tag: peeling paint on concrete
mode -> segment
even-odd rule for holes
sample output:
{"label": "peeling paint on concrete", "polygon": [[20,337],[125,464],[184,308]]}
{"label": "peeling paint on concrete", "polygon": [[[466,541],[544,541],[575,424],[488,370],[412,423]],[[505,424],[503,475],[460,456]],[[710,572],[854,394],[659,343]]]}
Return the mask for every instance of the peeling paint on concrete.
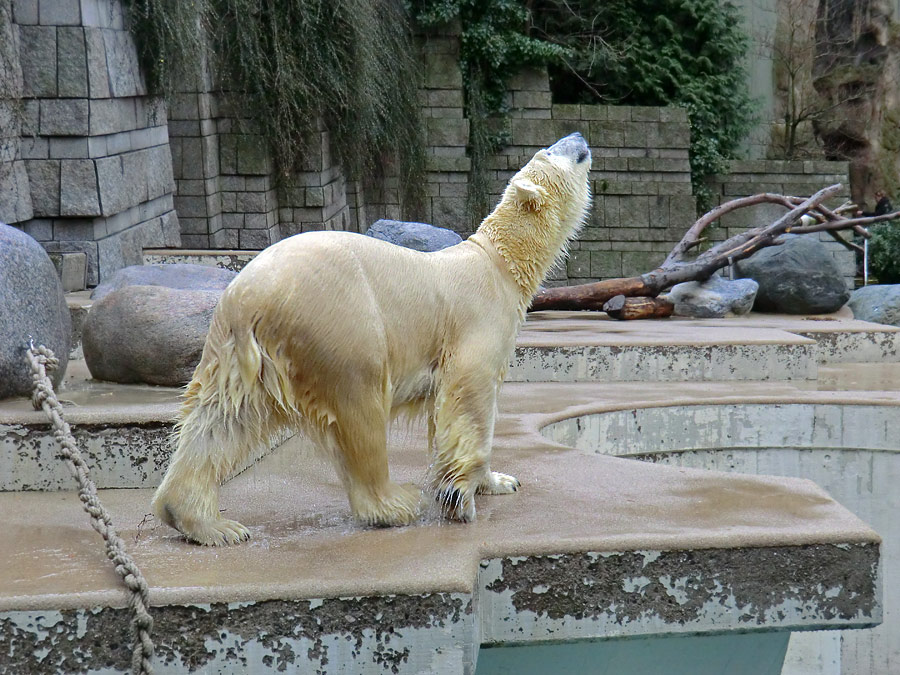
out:
{"label": "peeling paint on concrete", "polygon": [[819,363],[880,363],[900,361],[900,332],[891,326],[882,326],[871,331],[838,332],[798,331],[798,335],[816,340],[816,349]]}
{"label": "peeling paint on concrete", "polygon": [[[850,623],[862,628],[880,622],[879,546],[856,544],[845,548],[832,545],[662,552],[650,561],[642,552],[619,553],[598,558],[585,554],[534,556],[525,560],[495,559],[481,565],[482,641],[486,644],[512,642],[680,633],[708,630],[746,630],[773,626],[811,629]],[[816,587],[808,583],[811,578],[820,580]]]}
{"label": "peeling paint on concrete", "polygon": [[[322,599],[313,604],[310,600],[161,607],[154,608],[155,669],[157,673],[295,671],[314,673],[473,674],[479,645],[472,642],[474,617],[471,598],[460,594],[436,593],[427,595]],[[0,617],[0,673],[128,672],[130,665],[129,615],[125,609],[7,612]]]}
{"label": "peeling paint on concrete", "polygon": [[517,347],[505,380],[513,382],[662,381],[801,380],[815,379],[817,374],[816,345],[811,342],[802,344],[782,344],[650,345]]}
{"label": "peeling paint on concrete", "polygon": [[[92,478],[99,488],[125,488],[157,485],[161,480],[171,452],[170,437],[173,426],[171,422],[87,424],[73,425],[72,430],[78,446],[92,470]],[[14,424],[0,424],[0,491],[47,491],[72,489],[74,485],[68,469],[59,458],[59,447],[48,424]]]}

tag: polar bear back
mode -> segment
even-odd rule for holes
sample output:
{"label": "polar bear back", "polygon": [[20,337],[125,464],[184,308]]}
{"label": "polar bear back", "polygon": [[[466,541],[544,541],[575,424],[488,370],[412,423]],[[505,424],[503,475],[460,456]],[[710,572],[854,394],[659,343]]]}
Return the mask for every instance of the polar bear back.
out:
{"label": "polar bear back", "polygon": [[[341,232],[315,232],[292,236],[266,249],[240,273],[224,293],[218,309],[238,340],[251,333],[264,350],[285,350],[284,357],[298,369],[324,377],[333,372],[345,380],[347,372],[357,372],[361,377],[374,376],[373,370],[384,369],[396,387],[405,381],[416,381],[449,351],[484,351],[486,358],[506,360],[519,326],[513,308],[519,297],[516,285],[494,248],[480,245],[477,235],[455,246],[432,253],[418,252],[358,234]],[[485,367],[506,367],[492,362]]]}

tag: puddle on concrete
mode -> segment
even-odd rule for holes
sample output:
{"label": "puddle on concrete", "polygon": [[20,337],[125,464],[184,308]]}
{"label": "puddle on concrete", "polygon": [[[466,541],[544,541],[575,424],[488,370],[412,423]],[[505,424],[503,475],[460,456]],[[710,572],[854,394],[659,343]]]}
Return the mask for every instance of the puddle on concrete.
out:
{"label": "puddle on concrete", "polygon": [[143,384],[120,384],[92,379],[84,360],[74,360],[69,362],[65,377],[58,393],[60,398],[77,406],[98,405],[126,405],[177,402],[182,392],[182,387],[166,387]]}
{"label": "puddle on concrete", "polygon": [[900,363],[849,363],[841,364],[819,365],[815,388],[821,391],[900,391]]}

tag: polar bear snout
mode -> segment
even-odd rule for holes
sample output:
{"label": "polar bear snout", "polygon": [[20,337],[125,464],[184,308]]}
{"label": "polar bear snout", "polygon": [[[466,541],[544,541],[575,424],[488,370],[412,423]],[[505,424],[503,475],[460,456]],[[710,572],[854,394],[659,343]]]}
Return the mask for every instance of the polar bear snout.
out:
{"label": "polar bear snout", "polygon": [[564,156],[579,164],[590,158],[590,151],[586,141],[579,132],[574,132],[558,141],[547,149],[548,154]]}

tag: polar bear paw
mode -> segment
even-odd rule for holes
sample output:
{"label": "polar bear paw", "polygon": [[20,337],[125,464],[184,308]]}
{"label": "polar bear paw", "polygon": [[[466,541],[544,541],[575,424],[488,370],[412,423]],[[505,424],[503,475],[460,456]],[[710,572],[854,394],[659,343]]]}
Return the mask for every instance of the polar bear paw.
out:
{"label": "polar bear paw", "polygon": [[443,514],[447,519],[463,522],[473,522],[476,517],[476,511],[473,491],[461,489],[459,487],[451,485],[438,491],[436,498]]}
{"label": "polar bear paw", "polygon": [[387,527],[408,525],[420,517],[421,493],[416,489],[391,483],[381,489],[377,498],[366,495],[351,496],[351,507],[357,520],[363,524],[378,527]]}
{"label": "polar bear paw", "polygon": [[238,521],[220,518],[214,521],[191,527],[183,527],[180,531],[189,539],[201,545],[208,546],[223,546],[241,543],[250,539],[250,531]]}
{"label": "polar bear paw", "polygon": [[486,480],[479,485],[477,491],[480,494],[498,495],[505,494],[510,494],[517,491],[521,485],[520,481],[512,476],[498,472],[491,471]]}

